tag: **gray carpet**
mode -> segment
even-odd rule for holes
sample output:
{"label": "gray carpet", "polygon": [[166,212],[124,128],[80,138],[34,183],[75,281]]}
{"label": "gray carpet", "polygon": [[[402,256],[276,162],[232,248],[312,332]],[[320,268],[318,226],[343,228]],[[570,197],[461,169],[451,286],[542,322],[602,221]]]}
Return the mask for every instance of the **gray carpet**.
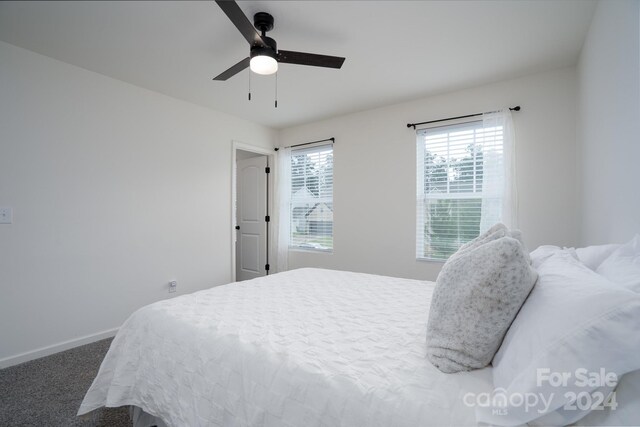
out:
{"label": "gray carpet", "polygon": [[0,371],[0,426],[91,426],[128,427],[132,425],[127,408],[100,408],[91,420],[82,420],[75,416],[85,394],[92,382],[109,347],[111,339],[107,339],[4,369]]}

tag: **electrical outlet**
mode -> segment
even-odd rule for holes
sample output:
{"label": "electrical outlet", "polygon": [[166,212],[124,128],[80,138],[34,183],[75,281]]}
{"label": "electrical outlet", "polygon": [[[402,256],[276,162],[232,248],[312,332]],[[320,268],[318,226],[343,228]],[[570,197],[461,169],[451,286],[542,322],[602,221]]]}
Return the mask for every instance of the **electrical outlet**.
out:
{"label": "electrical outlet", "polygon": [[177,291],[177,281],[170,281],[169,284],[169,293],[173,293]]}
{"label": "electrical outlet", "polygon": [[0,207],[0,224],[12,224],[12,208],[8,207]]}

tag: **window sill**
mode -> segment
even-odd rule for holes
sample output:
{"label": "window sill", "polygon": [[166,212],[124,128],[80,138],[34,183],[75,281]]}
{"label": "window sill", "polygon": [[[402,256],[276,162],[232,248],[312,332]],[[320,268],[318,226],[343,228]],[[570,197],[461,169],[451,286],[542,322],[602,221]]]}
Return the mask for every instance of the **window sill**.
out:
{"label": "window sill", "polygon": [[435,263],[444,264],[447,260],[438,259],[428,258],[416,258],[416,261],[422,262]]}
{"label": "window sill", "polygon": [[333,254],[333,249],[325,249],[309,248],[290,246],[289,248],[289,252],[294,252],[311,253],[315,253],[331,255]]}

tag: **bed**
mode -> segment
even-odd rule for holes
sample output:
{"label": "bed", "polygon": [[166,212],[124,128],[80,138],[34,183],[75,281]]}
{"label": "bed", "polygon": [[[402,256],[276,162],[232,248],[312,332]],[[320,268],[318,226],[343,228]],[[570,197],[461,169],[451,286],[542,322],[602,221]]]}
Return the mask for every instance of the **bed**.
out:
{"label": "bed", "polygon": [[462,400],[466,394],[485,392],[492,388],[491,368],[451,375],[440,372],[425,358],[426,320],[435,283],[357,273],[306,268],[217,287],[149,305],[135,312],[119,330],[79,411],[79,415],[88,414],[100,407],[133,406],[137,426],[152,425],[154,421],[171,426],[381,426],[476,425],[475,411]]}
{"label": "bed", "polygon": [[[100,407],[130,406],[135,427],[256,426],[309,427],[525,425],[640,425],[640,234],[625,245],[604,245],[577,249],[543,246],[528,254],[500,223],[450,257],[439,274],[437,283],[348,272],[306,268],[218,287],[152,304],[134,312],[119,330],[78,412],[86,417]],[[452,350],[446,361],[468,360],[475,352],[484,356],[485,343],[493,343],[488,359],[468,371],[443,365],[444,357],[431,358],[441,348]],[[521,280],[508,264],[487,264],[489,259],[518,262],[526,273]],[[435,330],[448,325],[454,327],[444,332],[445,347],[434,344]],[[502,330],[495,327],[517,298],[519,302]],[[525,293],[516,296],[512,291],[525,283]],[[597,381],[582,382],[584,374],[595,375]],[[551,374],[567,379],[561,383],[548,380]],[[600,382],[613,374],[614,382]]]}

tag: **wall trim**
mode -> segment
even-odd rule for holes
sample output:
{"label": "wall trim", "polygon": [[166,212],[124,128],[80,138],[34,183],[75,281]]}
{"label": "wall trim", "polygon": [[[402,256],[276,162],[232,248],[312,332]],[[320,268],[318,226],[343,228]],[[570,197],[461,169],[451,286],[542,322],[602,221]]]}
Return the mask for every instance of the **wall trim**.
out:
{"label": "wall trim", "polygon": [[111,329],[69,340],[43,347],[37,348],[37,349],[0,359],[0,369],[2,369],[36,359],[50,355],[80,346],[115,336],[119,328]]}

